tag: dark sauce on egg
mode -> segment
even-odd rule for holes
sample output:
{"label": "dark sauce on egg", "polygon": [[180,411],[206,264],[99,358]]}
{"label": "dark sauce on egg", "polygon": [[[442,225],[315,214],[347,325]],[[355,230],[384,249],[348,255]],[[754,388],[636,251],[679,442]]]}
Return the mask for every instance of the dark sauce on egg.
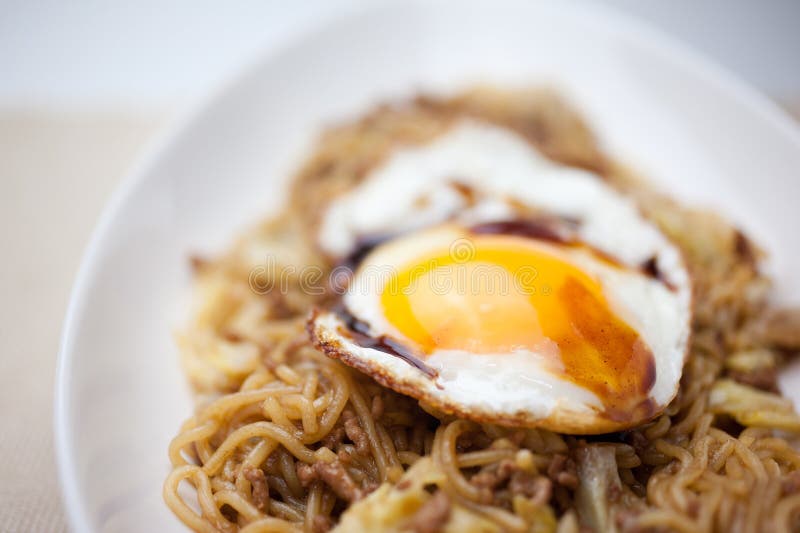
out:
{"label": "dark sauce on egg", "polygon": [[542,216],[535,218],[508,220],[483,223],[472,226],[468,229],[474,234],[486,234],[518,236],[537,240],[553,242],[564,246],[583,247],[587,249],[598,258],[618,268],[624,268],[623,264],[615,257],[597,248],[582,242],[576,237],[575,232],[581,224],[580,220],[567,217]]}
{"label": "dark sauce on egg", "polygon": [[677,289],[672,283],[666,279],[665,275],[658,266],[656,256],[653,256],[641,265],[640,270],[646,275],[661,282],[670,290],[674,292]]}
{"label": "dark sauce on egg", "polygon": [[[617,267],[624,268],[623,264],[613,256],[592,246],[579,242],[572,233],[580,224],[580,220],[563,217],[540,217],[538,218],[509,220],[488,222],[475,225],[468,229],[474,234],[493,234],[518,236],[547,241],[570,246],[584,246],[591,250],[593,254]],[[662,283],[671,291],[677,290],[658,267],[657,257],[653,256],[640,265],[639,269],[645,275]]]}
{"label": "dark sauce on egg", "polygon": [[[565,244],[573,243],[574,241],[563,229],[562,219],[543,218],[523,219],[488,222],[475,225],[469,228],[473,234],[494,234],[520,236],[534,239],[545,240]],[[576,221],[569,221],[566,225],[574,228]]]}
{"label": "dark sauce on egg", "polygon": [[372,250],[384,242],[389,240],[396,236],[389,234],[383,235],[376,235],[359,238],[356,243],[352,252],[339,262],[338,268],[347,268],[354,271]]}
{"label": "dark sauce on egg", "polygon": [[[340,300],[331,310],[345,323],[352,340],[358,345],[364,348],[374,349],[399,358],[432,378],[436,378],[439,374],[435,369],[424,363],[418,354],[402,343],[385,335],[374,337],[369,333],[370,329],[369,324],[355,317]],[[341,261],[337,267],[352,276],[360,264],[377,246],[393,237],[392,235],[376,235],[359,239],[352,252]],[[334,289],[338,291],[346,290],[346,283],[350,282],[349,278],[344,284],[338,284]]]}
{"label": "dark sauce on egg", "polygon": [[343,304],[337,304],[333,310],[346,325],[353,341],[358,345],[364,348],[374,349],[399,358],[422,372],[432,379],[438,377],[438,372],[424,362],[417,353],[402,343],[385,335],[375,337],[369,334],[369,324],[357,318],[349,312]]}

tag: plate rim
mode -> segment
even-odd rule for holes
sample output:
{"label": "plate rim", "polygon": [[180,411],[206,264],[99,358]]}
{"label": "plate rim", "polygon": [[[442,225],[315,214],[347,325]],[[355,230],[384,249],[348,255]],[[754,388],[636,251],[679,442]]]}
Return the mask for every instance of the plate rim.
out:
{"label": "plate rim", "polygon": [[[183,108],[146,145],[120,180],[101,211],[83,251],[70,292],[60,336],[55,377],[55,391],[53,401],[53,435],[60,493],[68,526],[77,531],[91,531],[88,509],[78,483],[73,432],[70,422],[72,388],[71,383],[74,347],[86,302],[89,284],[98,267],[97,259],[105,247],[112,225],[119,213],[161,158],[196,124],[230,92],[265,66],[273,57],[277,57],[322,31],[358,16],[366,16],[399,6],[414,10],[427,10],[431,4],[417,0],[405,3],[395,0],[377,4],[343,3],[339,12],[308,24],[303,24],[277,44],[260,49],[240,63],[233,73],[214,85]],[[773,101],[745,80],[703,53],[645,20],[612,6],[579,0],[570,3],[548,4],[548,8],[571,17],[589,17],[615,29],[618,34],[649,53],[658,53],[676,63],[705,85],[713,85],[715,91],[726,92],[800,149],[800,125]],[[485,6],[490,5],[484,0],[472,0],[471,4]],[[519,4],[519,0],[503,0],[510,4]],[[443,4],[447,0],[437,0],[435,4]]]}

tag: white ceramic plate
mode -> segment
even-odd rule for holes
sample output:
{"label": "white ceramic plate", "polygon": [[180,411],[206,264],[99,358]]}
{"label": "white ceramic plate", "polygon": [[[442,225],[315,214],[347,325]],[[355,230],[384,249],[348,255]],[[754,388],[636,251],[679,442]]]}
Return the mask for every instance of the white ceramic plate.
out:
{"label": "white ceramic plate", "polygon": [[189,253],[217,249],[246,223],[264,215],[281,202],[285,180],[320,128],[330,121],[347,117],[384,98],[408,96],[420,89],[447,91],[477,82],[520,85],[545,83],[558,87],[584,112],[610,152],[632,164],[682,199],[717,207],[765,243],[771,252],[780,298],[800,302],[800,282],[792,273],[800,270],[800,213],[795,205],[800,196],[800,135],[794,124],[758,94],[665,37],[630,20],[589,5],[496,0],[457,5],[423,1],[381,6],[337,21],[270,56],[226,87],[152,150],[114,197],[93,237],[75,285],[63,335],[56,399],[56,439],[63,492],[73,527],[80,531],[179,531],[183,529],[161,501],[161,484],[168,470],[167,444],[192,408],[171,333],[188,315]]}

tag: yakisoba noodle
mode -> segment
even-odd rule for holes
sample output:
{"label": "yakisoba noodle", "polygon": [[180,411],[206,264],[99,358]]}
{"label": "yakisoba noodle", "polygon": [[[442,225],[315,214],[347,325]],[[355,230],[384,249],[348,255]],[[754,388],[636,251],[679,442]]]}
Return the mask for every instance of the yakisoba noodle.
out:
{"label": "yakisoba noodle", "polygon": [[[198,408],[171,443],[169,454],[173,467],[164,485],[164,499],[179,519],[196,531],[394,531],[726,531],[797,531],[800,525],[800,456],[794,444],[800,421],[789,401],[778,395],[774,378],[782,359],[800,347],[797,312],[771,309],[767,302],[768,282],[758,270],[759,251],[739,232],[711,214],[684,209],[648,188],[600,154],[583,123],[551,94],[539,91],[509,94],[478,90],[449,100],[423,98],[398,106],[381,107],[358,122],[330,130],[295,181],[288,212],[246,234],[229,253],[214,261],[196,260],[200,310],[180,340],[185,368],[198,394]],[[397,145],[424,142],[444,131],[455,117],[469,115],[514,129],[551,158],[593,170],[638,201],[643,211],[682,248],[695,281],[695,309],[691,352],[685,367],[679,394],[659,418],[630,432],[587,438],[555,434],[544,430],[496,427],[427,413],[417,403],[322,355],[310,344],[304,328],[306,314],[315,304],[330,304],[331,292],[308,290],[308,278],[318,279],[331,268],[310,243],[319,213],[330,198],[354,185]],[[256,268],[268,253],[279,261],[274,270]],[[268,278],[281,271],[282,280]]]}

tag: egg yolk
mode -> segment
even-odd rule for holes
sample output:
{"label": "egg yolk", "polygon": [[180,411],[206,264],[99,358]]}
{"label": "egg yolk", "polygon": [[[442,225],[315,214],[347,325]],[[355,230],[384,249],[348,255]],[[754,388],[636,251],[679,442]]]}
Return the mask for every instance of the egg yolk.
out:
{"label": "egg yolk", "polygon": [[554,370],[598,395],[609,409],[627,409],[634,399],[640,399],[654,386],[655,368],[652,354],[637,332],[611,310],[598,281],[552,251],[551,247],[529,238],[505,235],[472,235],[465,250],[449,248],[411,260],[388,280],[380,297],[385,318],[424,356],[438,350],[455,350],[496,357],[523,349],[546,356]]}

